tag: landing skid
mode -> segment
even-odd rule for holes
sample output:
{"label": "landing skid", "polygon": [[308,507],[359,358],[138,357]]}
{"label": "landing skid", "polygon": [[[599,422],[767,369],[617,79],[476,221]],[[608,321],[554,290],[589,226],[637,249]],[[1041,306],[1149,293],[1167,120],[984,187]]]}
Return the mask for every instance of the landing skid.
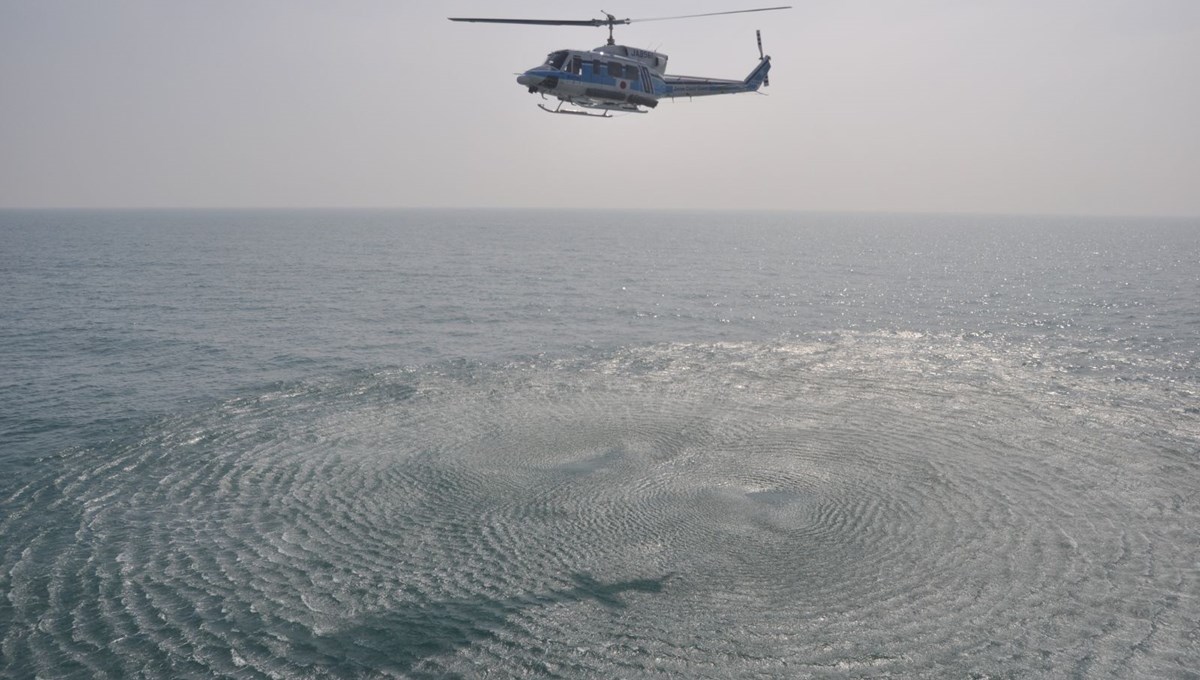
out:
{"label": "landing skid", "polygon": [[[647,113],[647,111],[640,109],[635,105],[623,103],[602,103],[589,99],[585,101],[560,99],[558,104],[553,110],[542,104],[538,104],[539,108],[549,113],[576,115],[592,117],[612,118],[611,112],[630,113]],[[602,113],[597,113],[562,107],[566,102],[582,108],[602,111]]]}
{"label": "landing skid", "polygon": [[612,118],[607,110],[602,113],[591,113],[584,111],[569,109],[562,109],[563,102],[560,101],[557,107],[553,109],[549,108],[542,104],[537,104],[538,108],[549,113],[558,114],[574,115],[590,117]]}

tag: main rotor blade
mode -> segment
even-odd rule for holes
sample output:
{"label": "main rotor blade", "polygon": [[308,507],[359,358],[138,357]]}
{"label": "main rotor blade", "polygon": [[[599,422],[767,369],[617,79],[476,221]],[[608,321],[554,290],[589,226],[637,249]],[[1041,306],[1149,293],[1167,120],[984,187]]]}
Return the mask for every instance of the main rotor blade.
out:
{"label": "main rotor blade", "polygon": [[650,18],[643,18],[626,20],[627,23],[669,20],[712,16],[742,13],[769,11],[789,9],[792,6],[778,6],[776,7],[771,7],[741,10],[727,11],[699,14]]}
{"label": "main rotor blade", "polygon": [[450,21],[465,22],[496,23],[507,24],[540,25],[567,26],[579,26],[600,27],[615,24],[629,24],[631,19],[602,19],[580,20],[550,20],[528,19],[484,18],[461,17],[457,18],[451,16]]}

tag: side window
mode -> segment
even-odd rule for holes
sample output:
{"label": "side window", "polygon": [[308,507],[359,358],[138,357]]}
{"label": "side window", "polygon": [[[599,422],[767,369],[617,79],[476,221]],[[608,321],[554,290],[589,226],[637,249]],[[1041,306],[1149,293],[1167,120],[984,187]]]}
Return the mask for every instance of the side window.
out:
{"label": "side window", "polygon": [[571,59],[569,71],[573,74],[577,75],[581,74],[581,59],[577,56]]}
{"label": "side window", "polygon": [[636,80],[638,77],[638,71],[637,67],[630,65],[626,65],[624,68],[624,78],[628,80]]}
{"label": "side window", "polygon": [[599,61],[595,61],[592,65],[592,74],[595,76],[599,76],[603,75],[604,70],[605,66],[604,62]]}
{"label": "side window", "polygon": [[623,72],[622,65],[616,62],[612,62],[608,64],[608,76],[616,78],[621,78]]}

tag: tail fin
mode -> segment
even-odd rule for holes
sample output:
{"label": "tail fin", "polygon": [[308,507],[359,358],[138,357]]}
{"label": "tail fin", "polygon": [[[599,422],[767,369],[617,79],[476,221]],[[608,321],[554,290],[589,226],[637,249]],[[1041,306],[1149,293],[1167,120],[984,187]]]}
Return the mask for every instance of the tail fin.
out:
{"label": "tail fin", "polygon": [[758,66],[745,78],[743,82],[748,91],[756,91],[766,82],[768,73],[771,66],[770,56],[764,56]]}

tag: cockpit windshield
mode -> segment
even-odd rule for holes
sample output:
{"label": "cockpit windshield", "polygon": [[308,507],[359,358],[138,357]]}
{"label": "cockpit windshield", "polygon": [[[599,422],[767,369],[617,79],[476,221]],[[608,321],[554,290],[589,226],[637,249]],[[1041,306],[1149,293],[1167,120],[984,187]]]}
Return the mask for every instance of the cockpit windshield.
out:
{"label": "cockpit windshield", "polygon": [[546,61],[546,65],[555,69],[561,69],[567,57],[567,51],[557,51],[549,54]]}

